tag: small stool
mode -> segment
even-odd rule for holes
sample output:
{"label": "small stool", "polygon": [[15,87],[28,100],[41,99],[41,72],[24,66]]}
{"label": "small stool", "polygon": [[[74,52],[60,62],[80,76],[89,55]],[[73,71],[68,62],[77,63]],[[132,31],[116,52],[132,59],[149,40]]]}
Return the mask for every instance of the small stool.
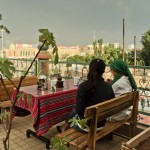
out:
{"label": "small stool", "polygon": [[[12,105],[11,100],[6,100],[8,101],[4,101],[0,102],[0,104],[1,114],[5,113],[4,114],[6,113],[6,116],[5,114],[6,118],[5,116],[6,123],[6,127],[8,130],[10,119],[10,115],[11,114],[7,114],[8,111],[10,113],[10,109]],[[1,123],[1,119],[0,121]]]}

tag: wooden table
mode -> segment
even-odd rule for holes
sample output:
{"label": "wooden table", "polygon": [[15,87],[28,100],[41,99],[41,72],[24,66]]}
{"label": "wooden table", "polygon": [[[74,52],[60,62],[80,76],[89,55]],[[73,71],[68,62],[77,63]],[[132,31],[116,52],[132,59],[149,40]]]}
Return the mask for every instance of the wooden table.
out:
{"label": "wooden table", "polygon": [[[77,86],[73,86],[73,80],[69,79],[71,80],[65,80],[64,83],[64,88],[57,88],[55,92],[50,91],[50,84],[48,90],[44,91],[41,91],[37,90],[37,85],[28,86],[22,87],[20,89],[20,95],[17,101],[16,106],[17,106],[30,111],[32,116],[34,120],[34,122],[33,126],[35,130],[35,132],[31,131],[32,130],[27,130],[27,137],[30,137],[30,133],[31,134],[45,141],[47,146],[45,147],[49,147],[49,140],[48,140],[41,136],[42,134],[46,133],[49,129],[49,128],[58,123],[66,119],[66,118],[73,108],[75,104],[76,100],[76,98]],[[14,90],[12,98],[15,99],[16,94],[16,90]]]}

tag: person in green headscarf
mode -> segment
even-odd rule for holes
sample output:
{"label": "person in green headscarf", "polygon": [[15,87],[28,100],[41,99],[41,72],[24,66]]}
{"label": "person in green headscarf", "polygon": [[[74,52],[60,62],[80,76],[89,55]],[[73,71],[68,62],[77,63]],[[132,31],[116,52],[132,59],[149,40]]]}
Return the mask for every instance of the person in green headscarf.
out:
{"label": "person in green headscarf", "polygon": [[118,60],[113,61],[111,65],[110,64],[110,68],[112,72],[112,73],[114,76],[114,78],[112,82],[112,85],[122,77],[124,76],[128,77],[128,81],[129,80],[133,90],[137,90],[137,86],[135,81],[128,67],[125,62],[122,61],[122,60],[116,59]]}
{"label": "person in green headscarf", "polygon": [[[110,66],[111,73],[113,74],[114,78],[111,82],[112,86],[115,96],[116,97],[117,97],[121,95],[126,93],[131,92],[134,90],[135,91],[137,90],[137,86],[135,81],[127,65],[126,64],[126,63],[119,59],[115,60],[114,60]],[[114,115],[108,119],[111,121],[117,121],[122,120],[128,115],[127,113],[128,109],[124,110],[115,115]]]}

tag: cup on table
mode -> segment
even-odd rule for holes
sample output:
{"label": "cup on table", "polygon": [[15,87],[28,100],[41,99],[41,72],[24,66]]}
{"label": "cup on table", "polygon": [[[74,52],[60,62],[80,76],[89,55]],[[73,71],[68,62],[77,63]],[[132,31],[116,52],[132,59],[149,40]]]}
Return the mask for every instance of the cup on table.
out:
{"label": "cup on table", "polygon": [[57,80],[51,80],[51,82],[50,87],[51,91],[56,91],[56,88]]}
{"label": "cup on table", "polygon": [[74,85],[77,86],[78,86],[80,81],[80,77],[74,77]]}

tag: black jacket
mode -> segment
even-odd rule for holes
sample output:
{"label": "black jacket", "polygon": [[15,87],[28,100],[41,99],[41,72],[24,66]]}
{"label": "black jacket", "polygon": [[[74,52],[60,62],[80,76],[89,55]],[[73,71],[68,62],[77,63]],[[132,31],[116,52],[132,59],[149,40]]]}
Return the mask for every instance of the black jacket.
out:
{"label": "black jacket", "polygon": [[[88,81],[86,81],[80,84],[78,88],[76,100],[76,104],[75,108],[76,112],[82,120],[84,117],[84,112],[86,107],[102,102],[110,99],[115,97],[113,90],[110,84],[106,83],[102,77],[101,76],[98,80],[98,81],[95,93],[91,96],[87,96],[87,87]],[[103,126],[105,124],[105,120],[100,123],[102,125],[97,125],[99,126]]]}

